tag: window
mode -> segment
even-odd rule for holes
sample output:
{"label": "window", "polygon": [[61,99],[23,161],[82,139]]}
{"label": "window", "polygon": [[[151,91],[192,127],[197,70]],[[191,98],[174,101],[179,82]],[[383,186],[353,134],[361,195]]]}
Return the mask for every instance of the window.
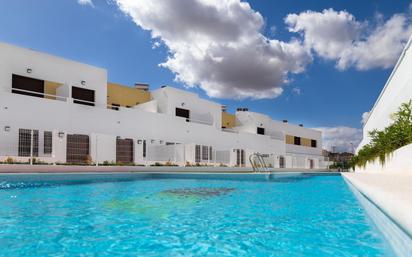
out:
{"label": "window", "polygon": [[44,131],[44,138],[43,147],[44,147],[43,151],[45,155],[51,155],[52,153],[52,132],[48,131]]}
{"label": "window", "polygon": [[296,137],[295,135],[294,140],[294,145],[301,145],[301,137]]}
{"label": "window", "polygon": [[[18,155],[24,157],[30,157],[32,156],[37,157],[38,155],[39,131],[37,130],[23,129],[19,129],[19,140],[18,151]],[[32,145],[32,141],[33,143],[33,148]],[[33,139],[32,137],[33,134]]]}
{"label": "window", "polygon": [[316,148],[317,146],[317,141],[315,140],[311,140],[311,147]]}
{"label": "window", "polygon": [[112,103],[111,105],[111,109],[114,110],[118,111],[120,108],[119,109],[120,105],[118,104]]}
{"label": "window", "polygon": [[17,75],[13,74],[12,77],[12,93],[25,95],[44,98],[44,81],[27,77]]}
{"label": "window", "polygon": [[198,163],[201,161],[201,147],[200,145],[196,145],[195,148],[195,162]]}
{"label": "window", "polygon": [[72,87],[72,98],[76,100],[72,101],[77,104],[87,105],[92,106],[94,106],[95,98],[95,92],[92,90],[81,88],[76,87]]}
{"label": "window", "polygon": [[261,127],[257,127],[257,134],[264,135],[265,133],[265,129]]}
{"label": "window", "polygon": [[175,113],[176,111],[176,116],[179,117],[187,118],[186,119],[186,121],[189,121],[190,115],[190,111],[186,109],[178,108],[176,108]]}
{"label": "window", "polygon": [[205,161],[209,160],[209,155],[208,146],[202,146],[202,160],[206,160]]}
{"label": "window", "polygon": [[146,141],[147,140],[143,140],[143,158],[146,158],[146,153],[147,149],[145,148],[147,148]]}

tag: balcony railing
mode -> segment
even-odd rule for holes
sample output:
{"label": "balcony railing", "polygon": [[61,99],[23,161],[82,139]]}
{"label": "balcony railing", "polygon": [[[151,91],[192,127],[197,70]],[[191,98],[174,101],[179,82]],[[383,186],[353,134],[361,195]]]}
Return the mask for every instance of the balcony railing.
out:
{"label": "balcony railing", "polygon": [[230,133],[240,133],[238,131],[230,128],[222,128],[222,131]]}
{"label": "balcony railing", "polygon": [[40,97],[46,99],[53,100],[57,100],[67,102],[68,100],[68,98],[66,97],[55,95],[42,93],[34,91],[20,89],[16,88],[12,88],[12,93],[24,95],[31,94],[27,96],[29,96]]}
{"label": "balcony railing", "polygon": [[[38,97],[49,100],[56,100],[71,103],[81,104],[84,105],[98,107],[104,107],[98,105],[94,102],[79,99],[62,96],[51,94],[42,93],[34,91],[12,88],[10,93],[29,96]],[[182,118],[188,122],[194,123],[211,126],[213,125],[213,121],[209,121],[194,119],[190,119]],[[124,108],[128,108],[115,105],[108,104],[103,108],[119,111]],[[10,92],[9,90],[8,93]]]}

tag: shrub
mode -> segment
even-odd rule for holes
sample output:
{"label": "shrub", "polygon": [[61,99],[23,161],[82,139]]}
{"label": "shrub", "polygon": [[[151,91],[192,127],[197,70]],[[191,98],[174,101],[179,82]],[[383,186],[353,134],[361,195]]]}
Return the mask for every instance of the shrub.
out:
{"label": "shrub", "polygon": [[385,164],[387,158],[396,150],[404,146],[412,143],[412,99],[409,102],[401,104],[397,112],[391,115],[393,123],[381,131],[375,130],[368,133],[371,139],[370,143],[364,146],[352,160],[352,167],[358,166],[363,168],[369,162],[379,159],[381,166]]}

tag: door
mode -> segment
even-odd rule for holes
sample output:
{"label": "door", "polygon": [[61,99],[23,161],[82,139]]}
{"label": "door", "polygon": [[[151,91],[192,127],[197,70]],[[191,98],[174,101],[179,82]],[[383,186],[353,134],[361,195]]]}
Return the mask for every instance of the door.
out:
{"label": "door", "polygon": [[90,164],[91,160],[90,153],[90,149],[89,136],[85,135],[79,135],[73,134],[75,135],[67,135],[67,144],[66,161],[67,163],[78,164]]}
{"label": "door", "polygon": [[279,159],[279,167],[281,168],[285,168],[285,158],[282,156],[280,156]]}
{"label": "door", "polygon": [[116,141],[116,162],[119,163],[126,164],[130,164],[134,163],[134,143],[132,139],[119,139],[119,137]]}
{"label": "door", "polygon": [[313,159],[309,159],[309,163],[310,169],[314,169],[314,160]]}

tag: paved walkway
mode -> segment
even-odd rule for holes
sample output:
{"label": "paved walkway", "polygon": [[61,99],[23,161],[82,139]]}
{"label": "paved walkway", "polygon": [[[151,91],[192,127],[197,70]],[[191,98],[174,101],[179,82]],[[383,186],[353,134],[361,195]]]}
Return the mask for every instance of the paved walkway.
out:
{"label": "paved walkway", "polygon": [[361,173],[357,172],[355,173],[343,173],[342,175],[354,185],[354,186],[371,200],[390,217],[404,228],[409,235],[412,235],[412,174],[390,173]]}

